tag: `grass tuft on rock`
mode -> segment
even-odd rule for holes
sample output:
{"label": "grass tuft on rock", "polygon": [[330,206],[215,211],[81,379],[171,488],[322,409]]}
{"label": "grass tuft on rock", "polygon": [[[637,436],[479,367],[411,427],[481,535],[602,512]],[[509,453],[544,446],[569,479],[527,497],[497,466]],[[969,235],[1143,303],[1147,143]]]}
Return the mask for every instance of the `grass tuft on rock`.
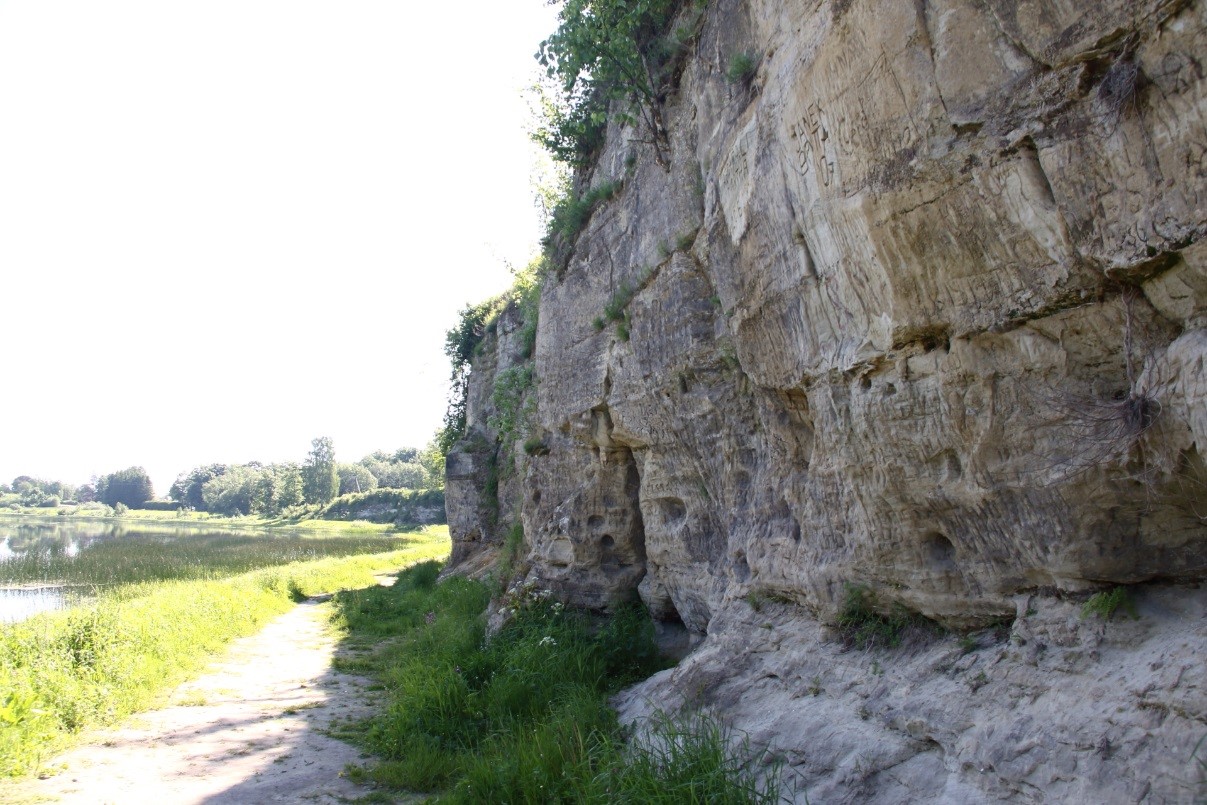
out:
{"label": "grass tuft on rock", "polygon": [[862,649],[879,648],[895,648],[901,645],[904,634],[911,628],[929,632],[941,631],[941,626],[917,613],[910,612],[898,604],[894,606],[886,613],[881,610],[870,590],[862,585],[846,584],[843,604],[839,612],[838,625],[841,636],[846,643]]}

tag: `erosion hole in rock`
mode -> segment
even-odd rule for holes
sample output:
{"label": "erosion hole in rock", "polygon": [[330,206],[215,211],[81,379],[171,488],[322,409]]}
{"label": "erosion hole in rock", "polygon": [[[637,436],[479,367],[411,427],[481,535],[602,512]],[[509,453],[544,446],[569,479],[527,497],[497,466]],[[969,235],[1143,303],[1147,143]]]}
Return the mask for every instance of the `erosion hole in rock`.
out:
{"label": "erosion hole in rock", "polygon": [[955,554],[954,546],[948,537],[937,531],[931,531],[924,536],[922,542],[923,554],[926,560],[932,566],[946,569],[954,566]]}
{"label": "erosion hole in rock", "polygon": [[594,594],[605,600],[626,600],[638,594],[638,586],[646,573],[645,532],[639,500],[641,480],[632,452],[627,448],[610,451],[608,464],[600,466],[598,477],[601,487],[589,512],[584,512],[586,529],[582,535],[592,547],[585,555],[590,557],[587,567],[596,562],[600,573],[596,578]]}
{"label": "erosion hole in rock", "polygon": [[660,610],[654,620],[664,624],[685,628],[682,617],[679,612],[672,599],[668,596]]}
{"label": "erosion hole in rock", "polygon": [[954,451],[948,450],[943,452],[943,469],[944,475],[943,480],[948,481],[955,481],[960,479],[963,474],[962,465],[958,457]]}
{"label": "erosion hole in rock", "polygon": [[743,583],[749,580],[751,576],[750,568],[744,551],[739,550],[734,554],[733,561],[733,570],[735,579],[739,582]]}
{"label": "erosion hole in rock", "polygon": [[677,662],[685,658],[698,642],[686,626],[676,606],[668,596],[660,602],[659,608],[650,607],[654,628],[654,640],[660,654]]}
{"label": "erosion hole in rock", "polygon": [[541,493],[539,489],[533,492],[531,496],[532,503],[535,505],[539,505],[541,500]]}
{"label": "erosion hole in rock", "polygon": [[661,514],[662,518],[667,525],[677,525],[685,521],[687,513],[686,505],[683,500],[673,497],[659,498],[656,503]]}

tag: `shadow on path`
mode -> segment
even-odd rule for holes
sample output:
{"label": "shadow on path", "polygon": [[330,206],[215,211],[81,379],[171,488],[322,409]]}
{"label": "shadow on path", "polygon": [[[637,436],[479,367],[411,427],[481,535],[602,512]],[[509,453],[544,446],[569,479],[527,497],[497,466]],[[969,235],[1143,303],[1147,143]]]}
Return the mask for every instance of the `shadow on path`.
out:
{"label": "shadow on path", "polygon": [[237,804],[282,802],[343,803],[364,796],[366,790],[339,776],[345,766],[358,760],[360,751],[323,733],[341,721],[365,718],[374,708],[365,679],[333,671],[332,660],[339,649],[337,636],[327,628],[330,604],[311,599],[274,620],[258,634],[235,641],[224,655],[201,678],[178,687],[166,708],[132,717],[123,726],[92,735],[88,745],[77,747],[49,764],[58,774],[22,784],[16,793],[30,801],[81,803]]}

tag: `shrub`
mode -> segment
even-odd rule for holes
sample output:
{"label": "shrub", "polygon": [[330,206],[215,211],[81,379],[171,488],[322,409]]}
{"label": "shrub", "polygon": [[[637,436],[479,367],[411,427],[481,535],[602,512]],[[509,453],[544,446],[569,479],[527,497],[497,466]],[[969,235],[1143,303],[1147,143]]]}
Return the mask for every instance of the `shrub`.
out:
{"label": "shrub", "polygon": [[[496,332],[499,315],[510,305],[514,305],[522,316],[522,323],[518,335],[520,357],[526,360],[535,352],[541,290],[547,266],[544,256],[533,259],[523,270],[515,272],[515,279],[511,290],[477,305],[467,305],[461,312],[458,324],[446,333],[445,352],[450,361],[451,367],[449,398],[443,425],[437,433],[433,443],[441,456],[446,456],[456,443],[466,437],[466,400],[469,378],[473,360],[482,350],[487,335]],[[613,186],[605,191],[608,197],[616,190]]]}
{"label": "shrub", "polygon": [[555,235],[571,243],[583,229],[598,205],[615,197],[623,186],[623,181],[605,181],[589,189],[580,196],[568,195],[558,202],[552,213],[547,241]]}
{"label": "shrub", "polygon": [[464,437],[466,425],[466,401],[470,368],[489,326],[495,322],[503,302],[502,297],[496,297],[475,305],[467,305],[460,313],[457,325],[448,331],[445,338],[445,354],[449,358],[451,366],[449,401],[443,424],[435,438],[441,452],[446,455],[455,443]]}
{"label": "shrub", "polygon": [[518,333],[520,357],[526,361],[534,355],[539,317],[540,298],[547,269],[547,262],[543,255],[535,258],[522,270],[515,272],[513,285],[508,294],[517,307],[523,322]]}
{"label": "shrub", "polygon": [[1125,587],[1119,586],[1109,591],[1099,592],[1089,598],[1084,604],[1080,613],[1083,619],[1098,614],[1104,621],[1109,621],[1120,608],[1133,620],[1138,619],[1139,617],[1133,598]]}
{"label": "shrub", "polygon": [[899,605],[895,605],[887,615],[879,612],[873,594],[863,585],[846,584],[844,601],[839,614],[838,625],[843,638],[848,644],[863,648],[887,647],[894,648],[900,645],[904,631],[911,625],[935,630],[937,625],[920,615],[909,612]]}
{"label": "shrub", "polygon": [[488,424],[498,435],[498,441],[508,449],[514,443],[520,430],[535,412],[535,395],[529,394],[534,385],[535,373],[530,365],[512,366],[496,375],[492,391],[492,402],[496,413],[489,418]]}
{"label": "shrub", "polygon": [[624,318],[627,307],[635,296],[639,289],[637,286],[627,281],[622,281],[605,305],[604,314],[607,320],[620,322]]}
{"label": "shrub", "polygon": [[732,55],[726,71],[726,78],[728,82],[736,84],[748,82],[753,76],[757,66],[754,56],[748,52],[741,52]]}
{"label": "shrub", "polygon": [[530,456],[537,456],[549,454],[549,449],[544,440],[540,437],[531,437],[524,442],[523,447],[524,452]]}

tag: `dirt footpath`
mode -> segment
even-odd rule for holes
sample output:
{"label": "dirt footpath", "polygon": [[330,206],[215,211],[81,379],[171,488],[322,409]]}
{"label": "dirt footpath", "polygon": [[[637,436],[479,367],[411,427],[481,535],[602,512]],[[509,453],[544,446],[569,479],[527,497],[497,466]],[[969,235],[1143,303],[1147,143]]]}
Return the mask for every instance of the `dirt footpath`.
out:
{"label": "dirt footpath", "polygon": [[72,803],[182,805],[186,803],[333,803],[354,801],[369,792],[339,776],[346,764],[362,761],[358,750],[321,732],[337,722],[366,716],[372,709],[367,679],[334,672],[330,666],[338,642],[327,626],[328,604],[308,601],[276,619],[257,635],[239,640],[201,678],[177,688],[167,708],[135,716],[120,727],[91,735],[89,742],[46,764],[52,776],[23,782],[14,790],[0,791],[0,799]]}

